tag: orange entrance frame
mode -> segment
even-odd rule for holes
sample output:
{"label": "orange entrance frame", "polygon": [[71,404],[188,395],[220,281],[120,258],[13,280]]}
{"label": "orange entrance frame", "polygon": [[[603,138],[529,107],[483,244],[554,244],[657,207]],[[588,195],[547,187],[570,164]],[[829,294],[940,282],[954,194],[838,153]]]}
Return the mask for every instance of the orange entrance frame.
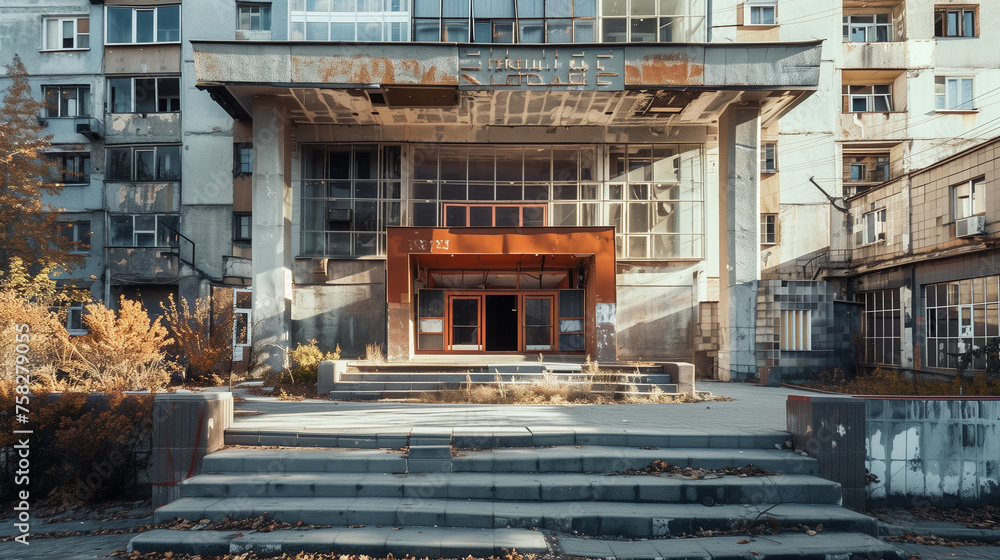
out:
{"label": "orange entrance frame", "polygon": [[[406,360],[417,352],[417,290],[428,287],[428,271],[445,274],[458,271],[518,271],[545,272],[572,271],[575,287],[584,293],[584,352],[599,361],[614,361],[616,353],[615,331],[616,279],[614,227],[429,228],[389,227],[387,231],[386,293],[388,308],[388,356],[390,360]],[[446,292],[453,298],[474,298],[481,294],[519,294],[523,297],[556,297],[556,286],[535,290],[503,289],[475,291],[460,288]],[[486,348],[462,340],[457,349],[442,347],[442,352],[486,353]],[[458,330],[442,334],[450,341],[472,333],[460,330],[472,325],[457,325]],[[552,339],[559,337],[559,319],[552,317]],[[519,351],[538,352],[523,345],[523,329],[518,336]]]}

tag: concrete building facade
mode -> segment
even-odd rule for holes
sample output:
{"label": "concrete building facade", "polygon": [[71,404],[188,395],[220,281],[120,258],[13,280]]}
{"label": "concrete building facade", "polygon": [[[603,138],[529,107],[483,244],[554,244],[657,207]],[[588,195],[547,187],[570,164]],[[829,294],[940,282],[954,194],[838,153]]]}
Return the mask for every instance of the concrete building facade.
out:
{"label": "concrete building facade", "polygon": [[703,374],[725,379],[789,379],[823,367],[849,365],[864,311],[837,267],[853,263],[856,199],[989,136],[996,107],[990,101],[1000,69],[988,59],[992,28],[979,25],[996,7],[946,1],[837,2],[820,10],[806,0],[539,0],[450,2],[446,0],[104,1],[48,0],[0,6],[3,51],[21,54],[37,90],[60,101],[46,116],[57,157],[77,173],[59,197],[71,235],[88,236],[91,256],[74,275],[99,298],[143,297],[153,309],[168,295],[230,297],[249,329],[238,343],[264,368],[281,369],[288,348],[311,339],[355,357],[370,343],[382,344],[394,361],[421,354],[562,353],[606,361],[677,359],[696,362]]}

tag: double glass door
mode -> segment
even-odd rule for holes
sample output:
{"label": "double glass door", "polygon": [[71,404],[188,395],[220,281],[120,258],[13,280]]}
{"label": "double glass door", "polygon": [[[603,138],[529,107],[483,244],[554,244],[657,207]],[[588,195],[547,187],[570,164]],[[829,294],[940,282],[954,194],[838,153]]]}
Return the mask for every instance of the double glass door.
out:
{"label": "double glass door", "polygon": [[554,304],[555,294],[493,293],[487,294],[448,294],[447,299],[446,317],[448,325],[444,350],[459,351],[513,352],[524,351],[552,351],[554,347]]}

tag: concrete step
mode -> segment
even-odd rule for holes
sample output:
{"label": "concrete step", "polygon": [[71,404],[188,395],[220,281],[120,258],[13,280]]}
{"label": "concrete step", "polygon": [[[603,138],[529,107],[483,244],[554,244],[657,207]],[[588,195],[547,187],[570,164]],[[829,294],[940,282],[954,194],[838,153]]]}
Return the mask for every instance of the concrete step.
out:
{"label": "concrete step", "polygon": [[462,500],[427,498],[245,497],[213,498],[182,498],[154,511],[154,523],[165,522],[175,518],[220,521],[229,514],[238,519],[268,515],[281,522],[337,526],[363,525],[370,526],[441,526],[467,528],[502,528],[543,529],[568,533],[574,531],[586,535],[613,535],[633,538],[674,537],[702,530],[723,531],[758,524],[788,528],[801,524],[812,526],[823,524],[826,530],[877,535],[877,524],[874,519],[838,506],[821,504],[790,504],[718,505],[711,507],[687,504],[577,501],[557,502],[541,502]]}
{"label": "concrete step", "polygon": [[825,531],[814,536],[798,533],[787,533],[762,537],[750,537],[732,536],[677,539],[617,540],[586,539],[570,537],[559,537],[556,547],[561,554],[574,557],[607,559],[612,558],[625,558],[636,560],[744,560],[752,558],[758,560],[830,560],[835,559],[906,560],[910,555],[889,544],[865,534],[853,533],[835,533]]}
{"label": "concrete step", "polygon": [[[541,373],[515,372],[498,373],[472,373],[468,374],[454,373],[375,372],[349,372],[342,374],[338,387],[342,384],[359,383],[430,383],[457,386],[468,382],[489,384],[496,383],[498,378],[504,383],[515,382],[534,382],[546,377],[562,382],[598,382],[609,381],[610,374],[603,374],[595,376],[578,372],[555,372]],[[628,382],[654,384],[673,384],[672,375],[660,373],[622,374],[618,377],[611,377],[617,382],[624,383]]]}
{"label": "concrete step", "polygon": [[596,501],[719,504],[788,503],[840,504],[841,489],[839,484],[809,475],[787,475],[768,477],[748,477],[728,476],[706,479],[634,475],[610,476],[566,473],[548,474],[458,473],[433,475],[370,473],[295,473],[276,475],[265,474],[224,473],[198,475],[181,483],[181,497],[350,497],[421,498],[535,501]]}
{"label": "concrete step", "polygon": [[[651,431],[640,428],[613,429],[601,428],[565,428],[543,427],[514,428],[464,427],[456,429],[446,429],[446,435],[450,437],[455,448],[481,449],[507,447],[526,447],[588,445],[605,445],[621,447],[692,448],[768,449],[782,448],[791,437],[784,432],[738,433],[711,433],[676,430],[671,432]],[[385,448],[398,449],[408,446],[407,430],[403,429],[396,433],[373,433],[341,432],[333,428],[323,431],[306,430],[295,432],[229,428],[225,434],[225,444],[230,445],[258,446],[263,445],[280,445],[290,447],[371,448]]]}
{"label": "concrete step", "polygon": [[153,553],[171,552],[207,556],[253,553],[263,556],[296,555],[300,553],[323,553],[354,554],[382,557],[388,554],[401,558],[407,555],[414,557],[446,558],[502,556],[504,552],[516,549],[520,553],[544,554],[550,552],[542,532],[522,529],[505,529],[430,527],[338,527],[306,530],[283,530],[267,532],[235,531],[185,531],[157,529],[134,537],[129,543],[128,552]]}
{"label": "concrete step", "polygon": [[[786,451],[755,449],[736,450],[701,448],[678,448],[646,449],[593,445],[587,446],[456,451],[450,462],[452,472],[544,473],[549,472],[588,473],[612,473],[644,468],[655,460],[663,460],[684,467],[715,469],[753,465],[776,473],[799,474],[817,474],[817,460]],[[374,472],[400,473],[410,471],[407,455],[395,452],[326,450],[320,448],[315,450],[261,449],[227,449],[205,456],[203,472],[220,473]]]}

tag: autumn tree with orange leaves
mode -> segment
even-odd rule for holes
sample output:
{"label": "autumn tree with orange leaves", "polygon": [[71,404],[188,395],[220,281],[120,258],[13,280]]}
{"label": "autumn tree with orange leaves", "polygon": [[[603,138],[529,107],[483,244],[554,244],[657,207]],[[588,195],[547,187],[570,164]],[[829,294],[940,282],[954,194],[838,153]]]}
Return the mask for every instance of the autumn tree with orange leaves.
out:
{"label": "autumn tree with orange leaves", "polygon": [[56,195],[61,191],[63,184],[48,181],[54,174],[56,164],[45,157],[44,150],[50,145],[51,135],[42,135],[43,126],[38,119],[47,104],[32,97],[27,71],[16,54],[12,63],[6,66],[10,84],[5,91],[0,106],[0,272],[10,272],[12,261],[16,258],[29,265],[33,274],[52,268],[69,268],[82,262],[82,256],[71,254],[72,243],[58,232],[59,210],[42,200],[44,195]]}

